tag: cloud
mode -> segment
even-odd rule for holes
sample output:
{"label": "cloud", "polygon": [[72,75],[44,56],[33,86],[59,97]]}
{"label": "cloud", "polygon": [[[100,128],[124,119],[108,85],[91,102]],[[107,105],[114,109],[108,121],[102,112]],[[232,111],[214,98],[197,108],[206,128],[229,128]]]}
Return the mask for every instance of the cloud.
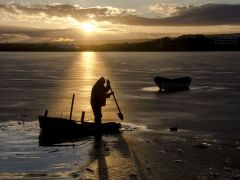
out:
{"label": "cloud", "polygon": [[171,4],[161,3],[159,4],[155,4],[150,6],[149,9],[151,12],[161,15],[163,17],[167,17],[175,15],[177,15],[177,14],[180,10],[190,7],[188,6],[182,6],[178,4]]}
{"label": "cloud", "polygon": [[0,4],[0,19],[9,20],[14,20],[34,22],[57,23],[62,25],[69,24],[77,24],[78,22],[90,20],[101,21],[106,21],[115,24],[146,26],[202,26],[225,25],[240,25],[240,4],[214,4],[212,3],[195,6],[191,5],[182,6],[177,4],[156,4],[149,7],[150,11],[156,15],[156,18],[152,18],[141,16],[133,9],[124,9],[113,7],[102,7],[100,6],[84,8],[78,5],[56,4],[41,5],[27,4],[20,4],[11,3],[7,4]]}
{"label": "cloud", "polygon": [[24,34],[17,34],[3,33],[4,34],[0,34],[0,41],[3,42],[27,42],[30,38],[28,35]]}
{"label": "cloud", "polygon": [[0,26],[0,42],[26,42],[30,43],[41,42],[75,42],[85,44],[98,44],[113,42],[116,40],[116,42],[121,42],[125,40],[138,39],[145,39],[158,38],[163,36],[176,35],[176,33],[167,31],[161,32],[154,32],[146,31],[144,27],[143,30],[139,30],[131,31],[133,30],[123,31],[126,29],[111,29],[106,32],[100,33],[94,36],[90,36],[86,37],[86,35],[77,29],[48,29],[32,27],[28,27],[6,26]]}
{"label": "cloud", "polygon": [[94,7],[84,8],[78,5],[57,4],[57,3],[46,5],[23,4],[9,3],[7,4],[0,4],[0,18],[11,19],[18,19],[22,21],[24,20],[27,21],[31,21],[31,20],[35,21],[50,22],[59,20],[71,23],[77,21],[85,21],[93,19],[96,17],[101,16],[114,16],[130,14],[134,13],[135,10],[131,9],[123,9],[111,7],[99,7],[101,6]]}
{"label": "cloud", "polygon": [[161,18],[150,18],[133,15],[109,16],[99,16],[97,19],[100,21],[109,21],[113,23],[117,23],[129,25],[148,26],[203,26],[226,25],[240,25],[240,4],[214,4],[210,3],[206,4],[197,6],[177,6],[175,5],[171,8],[165,5],[164,6],[160,5],[151,6],[151,9],[155,11],[155,12],[160,11],[165,8],[164,12],[168,12],[169,17]]}
{"label": "cloud", "polygon": [[83,38],[83,36],[79,30],[77,29],[46,29],[30,27],[26,27],[6,26],[0,26],[0,42],[7,42],[5,41],[12,42],[42,42],[71,41],[77,40]]}
{"label": "cloud", "polygon": [[198,6],[179,7],[177,12],[177,15],[166,18],[162,20],[162,22],[167,24],[188,25],[219,25],[239,25],[240,23],[240,4],[216,4],[208,3],[210,4],[206,4]]}

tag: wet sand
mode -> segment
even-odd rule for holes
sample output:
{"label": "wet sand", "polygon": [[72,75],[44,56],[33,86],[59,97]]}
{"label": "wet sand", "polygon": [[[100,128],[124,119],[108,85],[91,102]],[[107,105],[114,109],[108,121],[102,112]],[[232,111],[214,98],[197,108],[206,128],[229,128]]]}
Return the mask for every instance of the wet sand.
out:
{"label": "wet sand", "polygon": [[240,179],[240,166],[239,162],[240,158],[240,148],[239,139],[234,139],[221,137],[216,137],[208,135],[201,135],[191,132],[166,132],[140,131],[126,132],[114,138],[104,137],[100,144],[94,147],[95,152],[92,160],[87,167],[81,170],[73,172],[72,177],[84,179],[167,179],[209,179],[213,178],[220,179]]}

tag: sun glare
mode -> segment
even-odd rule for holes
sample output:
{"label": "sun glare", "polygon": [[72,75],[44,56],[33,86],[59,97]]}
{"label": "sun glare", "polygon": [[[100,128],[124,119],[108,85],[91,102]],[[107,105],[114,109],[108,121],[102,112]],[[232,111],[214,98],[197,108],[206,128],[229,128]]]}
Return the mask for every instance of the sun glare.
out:
{"label": "sun glare", "polygon": [[94,28],[92,24],[88,23],[83,23],[82,25],[81,23],[81,28],[86,32],[93,32]]}

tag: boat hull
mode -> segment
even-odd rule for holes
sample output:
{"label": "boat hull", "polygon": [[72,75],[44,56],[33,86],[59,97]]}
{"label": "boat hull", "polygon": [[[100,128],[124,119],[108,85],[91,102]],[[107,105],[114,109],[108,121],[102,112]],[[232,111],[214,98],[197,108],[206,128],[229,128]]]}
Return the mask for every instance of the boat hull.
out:
{"label": "boat hull", "polygon": [[189,76],[173,79],[166,78],[158,76],[154,78],[155,83],[157,84],[160,89],[160,92],[174,92],[186,90],[189,90],[189,87],[191,83],[191,79]]}
{"label": "boat hull", "polygon": [[76,137],[93,135],[102,134],[109,134],[120,133],[121,124],[119,123],[112,122],[102,123],[101,125],[97,125],[93,122],[87,122],[80,124],[76,123],[75,121],[61,118],[55,118],[51,117],[39,116],[39,123],[41,130],[41,134],[48,135],[59,136],[63,136],[63,137],[67,136],[71,136]]}

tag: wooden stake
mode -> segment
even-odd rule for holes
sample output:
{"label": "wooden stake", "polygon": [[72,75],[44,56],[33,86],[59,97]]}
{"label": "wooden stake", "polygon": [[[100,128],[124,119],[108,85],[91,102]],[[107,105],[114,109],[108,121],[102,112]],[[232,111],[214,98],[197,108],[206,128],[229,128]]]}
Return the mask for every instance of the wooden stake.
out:
{"label": "wooden stake", "polygon": [[47,117],[48,113],[48,109],[46,109],[44,115],[44,117]]}
{"label": "wooden stake", "polygon": [[70,121],[72,118],[72,114],[74,102],[75,94],[73,92],[72,101],[70,113],[70,119],[69,117]]}
{"label": "wooden stake", "polygon": [[85,111],[82,111],[81,119],[81,123],[84,123],[85,113]]}

